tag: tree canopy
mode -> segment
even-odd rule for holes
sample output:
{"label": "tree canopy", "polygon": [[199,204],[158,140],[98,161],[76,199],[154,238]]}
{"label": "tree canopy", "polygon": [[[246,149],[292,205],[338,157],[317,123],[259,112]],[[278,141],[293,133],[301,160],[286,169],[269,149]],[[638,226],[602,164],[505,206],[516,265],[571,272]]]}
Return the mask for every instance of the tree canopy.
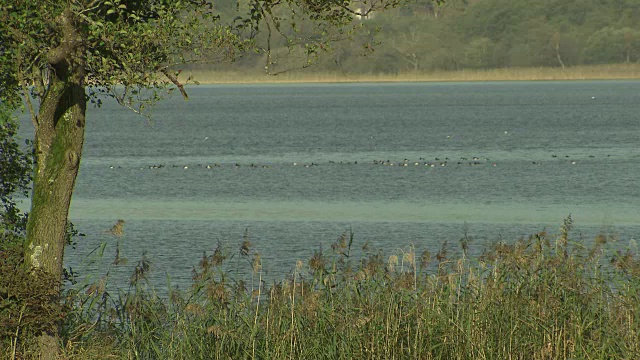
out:
{"label": "tree canopy", "polygon": [[141,105],[147,103],[134,88],[145,87],[155,89],[178,84],[176,76],[182,64],[216,64],[233,61],[247,52],[260,54],[267,58],[264,66],[269,67],[276,63],[274,49],[283,45],[291,52],[304,55],[308,64],[321,51],[330,49],[332,40],[349,38],[357,24],[353,22],[354,16],[396,6],[401,0],[376,0],[362,3],[330,0],[298,0],[276,1],[251,0],[236,2],[222,1],[218,4],[204,0],[156,0],[152,1],[122,0],[20,1],[0,0],[0,55],[2,100],[17,103],[25,84],[34,86],[33,95],[43,99],[51,73],[63,58],[81,61],[87,87],[92,89],[91,95],[107,95],[128,106]]}

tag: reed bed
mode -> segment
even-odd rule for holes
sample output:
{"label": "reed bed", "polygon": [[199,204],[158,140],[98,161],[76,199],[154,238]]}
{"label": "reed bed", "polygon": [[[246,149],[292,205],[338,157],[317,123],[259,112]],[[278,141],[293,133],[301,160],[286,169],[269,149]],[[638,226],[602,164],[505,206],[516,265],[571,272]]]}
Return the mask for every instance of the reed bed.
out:
{"label": "reed bed", "polygon": [[343,72],[315,71],[310,70],[285,72],[275,76],[256,71],[237,72],[233,71],[224,72],[208,71],[184,71],[181,76],[183,80],[189,77],[202,84],[265,83],[335,83],[368,82],[436,82],[459,81],[526,81],[549,80],[609,80],[640,79],[640,64],[615,64],[611,65],[601,65],[579,66],[563,68],[555,67],[521,68],[503,68],[499,69],[444,71],[418,72],[410,72],[394,74],[363,74]]}
{"label": "reed bed", "polygon": [[[317,251],[309,261],[297,261],[295,268],[285,280],[270,284],[263,282],[260,255],[252,250],[249,236],[245,238],[234,253],[227,253],[219,246],[210,254],[204,254],[193,274],[192,288],[181,291],[172,288],[167,299],[157,296],[145,279],[150,266],[146,259],[140,260],[132,277],[130,288],[111,293],[102,281],[69,291],[67,301],[72,304],[64,326],[64,357],[68,359],[106,358],[121,359],[510,359],[640,359],[640,259],[630,250],[612,250],[612,238],[601,234],[589,244],[571,240],[571,221],[569,217],[556,235],[544,231],[509,243],[497,242],[476,255],[469,255],[469,238],[463,237],[458,244],[444,244],[438,249],[417,251],[413,245],[387,255],[354,245],[352,233],[345,233],[325,252]],[[246,272],[238,272],[238,263],[245,264]]]}

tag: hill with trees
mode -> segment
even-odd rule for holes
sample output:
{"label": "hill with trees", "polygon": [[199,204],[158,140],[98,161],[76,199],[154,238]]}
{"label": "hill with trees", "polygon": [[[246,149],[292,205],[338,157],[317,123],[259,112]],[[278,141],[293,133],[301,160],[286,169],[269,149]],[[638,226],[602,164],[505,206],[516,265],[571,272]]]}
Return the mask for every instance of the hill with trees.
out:
{"label": "hill with trees", "polygon": [[[640,0],[450,0],[440,5],[431,0],[413,0],[395,9],[378,14],[355,15],[352,20],[366,30],[355,35],[355,41],[335,42],[329,56],[318,57],[316,70],[372,74],[377,73],[390,74],[444,70],[485,69],[512,67],[554,67],[563,68],[581,65],[635,63],[640,62]],[[242,69],[261,71],[269,61],[263,51],[244,56],[239,62]],[[243,7],[234,0],[225,0],[217,4],[231,16],[235,9]],[[288,53],[284,35],[281,42],[271,42],[272,54]],[[298,26],[304,28],[304,23]]]}

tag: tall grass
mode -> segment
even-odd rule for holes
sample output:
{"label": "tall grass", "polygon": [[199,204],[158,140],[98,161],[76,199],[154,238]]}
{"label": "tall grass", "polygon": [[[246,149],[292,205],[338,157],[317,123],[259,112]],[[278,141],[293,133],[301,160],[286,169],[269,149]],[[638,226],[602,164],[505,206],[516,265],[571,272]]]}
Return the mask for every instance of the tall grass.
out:
{"label": "tall grass", "polygon": [[196,81],[203,84],[252,83],[315,83],[366,82],[426,82],[449,81],[507,81],[560,80],[589,80],[640,79],[640,64],[613,64],[609,65],[597,65],[569,67],[564,69],[555,67],[521,68],[509,68],[477,70],[408,72],[395,74],[362,74],[342,72],[312,71],[308,69],[303,71],[293,71],[282,73],[276,76],[271,76],[264,73],[255,71],[235,72],[231,71],[223,72],[196,70],[182,72],[181,80],[191,77]]}
{"label": "tall grass", "polygon": [[[184,291],[171,290],[168,299],[158,297],[146,281],[148,262],[142,258],[132,276],[130,288],[113,294],[101,282],[71,292],[69,300],[75,304],[64,327],[66,358],[167,359],[407,359],[636,359],[640,357],[640,259],[630,251],[611,251],[612,238],[601,235],[588,244],[571,240],[571,221],[568,217],[558,234],[538,233],[509,243],[497,242],[476,256],[469,256],[466,236],[455,246],[444,243],[440,249],[418,251],[412,246],[387,254],[354,246],[352,233],[343,234],[327,252],[318,251],[307,262],[299,261],[286,280],[271,284],[262,281],[260,255],[252,250],[248,236],[242,241],[236,254],[225,253],[219,245],[211,254],[205,254],[194,271],[192,288]],[[248,278],[236,272],[238,260],[246,264]]]}

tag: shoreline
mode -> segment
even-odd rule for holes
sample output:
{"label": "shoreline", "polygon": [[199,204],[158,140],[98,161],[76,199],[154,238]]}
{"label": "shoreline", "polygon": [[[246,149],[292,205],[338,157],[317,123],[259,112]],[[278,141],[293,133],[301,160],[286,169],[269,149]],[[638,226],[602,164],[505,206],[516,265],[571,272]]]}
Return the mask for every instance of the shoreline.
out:
{"label": "shoreline", "polygon": [[[344,72],[294,70],[276,75],[270,75],[259,72],[246,72],[232,71],[224,72],[201,70],[184,70],[179,79],[187,84],[196,83],[204,85],[221,84],[269,84],[300,83],[383,83],[406,82],[471,82],[494,81],[568,81],[591,80],[635,80],[640,79],[640,64],[617,64],[613,65],[603,65],[581,66],[566,68],[508,68],[480,70],[435,71],[429,72],[390,74],[351,74]],[[191,77],[191,81],[186,80]]]}

